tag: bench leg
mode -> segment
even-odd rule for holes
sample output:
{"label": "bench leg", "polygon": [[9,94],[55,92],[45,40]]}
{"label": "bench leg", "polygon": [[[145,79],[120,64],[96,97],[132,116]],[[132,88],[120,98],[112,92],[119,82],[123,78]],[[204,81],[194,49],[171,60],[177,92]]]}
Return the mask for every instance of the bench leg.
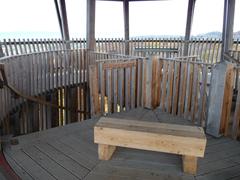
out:
{"label": "bench leg", "polygon": [[184,155],[182,156],[183,166],[183,171],[186,173],[195,175],[197,172],[197,157],[192,156],[188,156]]}
{"label": "bench leg", "polygon": [[107,160],[111,159],[111,158],[113,154],[116,149],[116,146],[107,145],[103,144],[98,144],[98,151],[99,159],[102,160]]}

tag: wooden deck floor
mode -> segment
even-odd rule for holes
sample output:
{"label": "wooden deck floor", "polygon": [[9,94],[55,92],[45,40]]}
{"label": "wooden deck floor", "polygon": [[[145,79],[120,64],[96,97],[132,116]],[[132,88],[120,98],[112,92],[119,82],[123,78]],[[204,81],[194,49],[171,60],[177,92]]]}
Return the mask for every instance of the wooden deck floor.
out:
{"label": "wooden deck floor", "polygon": [[[23,179],[63,179],[67,180],[74,179],[97,180],[128,180],[132,179],[143,180],[162,180],[166,179],[177,180],[183,179],[190,180],[194,179],[199,180],[205,180],[210,179],[222,180],[231,179],[235,180],[240,179],[240,142],[234,141],[229,138],[225,138],[215,139],[209,136],[206,151],[205,158],[198,160],[198,171],[197,176],[186,175],[182,171],[181,157],[176,155],[124,148],[118,148],[111,161],[99,161],[97,154],[97,145],[93,143],[93,127],[97,120],[95,119],[80,123],[76,123],[65,126],[27,135],[17,137],[19,141],[19,145],[5,146],[4,151],[7,160],[18,175]],[[144,109],[138,109],[125,113],[121,113],[112,115],[115,117],[134,119],[152,121],[165,121],[182,124],[189,124],[189,122],[164,114],[157,110],[153,111]]]}

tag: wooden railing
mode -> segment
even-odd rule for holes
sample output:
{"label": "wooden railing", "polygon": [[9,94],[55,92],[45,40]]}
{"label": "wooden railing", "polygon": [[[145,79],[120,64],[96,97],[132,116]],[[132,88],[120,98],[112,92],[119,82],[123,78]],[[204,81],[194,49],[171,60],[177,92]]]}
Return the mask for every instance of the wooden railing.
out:
{"label": "wooden railing", "polygon": [[162,110],[178,116],[183,116],[188,119],[201,126],[205,126],[207,102],[209,90],[211,74],[210,71],[212,66],[213,65],[197,61],[197,57],[186,57],[170,59],[164,59],[153,55],[151,58],[138,58],[126,59],[105,60],[97,61],[98,63],[90,66],[90,92],[92,112],[93,115],[115,113],[113,112],[127,111],[133,108],[140,107],[155,108],[160,106]]}
{"label": "wooden railing", "polygon": [[120,56],[113,58],[110,55],[109,59],[104,59],[96,60],[96,64],[90,66],[89,74],[90,82],[89,80],[90,86],[91,106],[91,111],[93,115],[102,114],[109,114],[117,112],[126,111],[141,106],[142,102],[142,97],[141,88],[142,84],[141,80],[142,68],[142,58],[134,57],[122,57]]}
{"label": "wooden railing", "polygon": [[151,76],[152,83],[151,84],[151,92],[152,100],[151,98],[152,107],[160,106],[163,112],[167,112],[174,115],[182,116],[192,121],[196,124],[200,125],[204,127],[205,126],[206,116],[207,101],[209,92],[210,81],[211,77],[211,73],[210,71],[212,66],[213,65],[197,61],[197,58],[193,56],[194,57],[186,57],[170,59],[163,59],[153,58],[152,63],[149,67],[153,73],[148,76]]}
{"label": "wooden railing", "polygon": [[[34,53],[5,57],[1,58],[0,61],[5,72],[6,80],[1,79],[2,85],[0,89],[0,100],[1,104],[0,113],[0,118],[4,134],[12,132],[15,134],[21,134],[53,127],[66,124],[70,122],[86,119],[90,117],[89,114],[90,110],[88,96],[88,64],[86,56],[86,50],[80,49],[74,50],[63,50]],[[15,128],[14,131],[11,127]]]}
{"label": "wooden railing", "polygon": [[[130,50],[129,49],[130,55],[137,56],[144,56],[150,54],[155,54],[159,55],[164,58],[169,57],[169,50],[177,50],[179,53],[172,53],[170,57],[172,58],[175,57],[183,56],[184,50],[184,45],[188,43],[188,56],[196,56],[204,62],[207,63],[215,63],[220,61],[221,55],[221,48],[222,41],[215,39],[193,39],[187,42],[182,39],[176,39],[146,38],[144,39],[136,38],[128,41]],[[59,39],[29,39],[27,40],[3,40],[0,44],[3,50],[3,54],[6,56],[37,52],[40,52],[52,50],[61,50],[66,48],[67,43],[71,49],[80,49],[86,47],[86,39],[74,39],[70,41],[66,42]],[[127,42],[122,39],[96,39],[96,51],[101,52],[119,54],[125,54],[125,43]],[[232,48],[235,52],[240,50],[240,41],[238,40],[233,42]],[[155,49],[159,53],[153,53],[152,50]]]}

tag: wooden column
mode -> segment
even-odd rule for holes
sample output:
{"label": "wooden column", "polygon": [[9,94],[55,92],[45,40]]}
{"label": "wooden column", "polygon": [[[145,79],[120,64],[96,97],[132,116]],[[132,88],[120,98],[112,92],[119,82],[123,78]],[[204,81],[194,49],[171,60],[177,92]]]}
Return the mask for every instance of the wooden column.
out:
{"label": "wooden column", "polygon": [[231,49],[233,40],[233,28],[234,22],[235,4],[235,0],[225,0],[224,3],[224,11],[223,22],[222,39],[222,54],[221,61],[225,61],[224,60],[223,54],[227,52],[228,52],[229,49]]}
{"label": "wooden column", "polygon": [[63,39],[66,41],[68,41],[70,39],[68,25],[67,14],[65,0],[60,0],[61,16],[61,18],[62,22],[61,20],[63,31],[63,37],[64,35]]}
{"label": "wooden column", "polygon": [[193,18],[195,5],[196,0],[189,0],[188,2],[188,6],[187,19],[185,33],[185,39],[184,52],[184,56],[187,56],[188,54],[188,43],[189,45],[188,41],[190,40],[191,32]]}
{"label": "wooden column", "polygon": [[222,62],[213,67],[212,72],[211,82],[208,107],[207,119],[206,132],[211,135],[215,137],[219,137],[226,133],[227,131],[227,127],[231,110],[233,86],[233,72],[234,68],[232,64],[227,62]]}
{"label": "wooden column", "polygon": [[124,21],[124,31],[125,47],[125,54],[128,55],[129,55],[129,0],[123,0],[123,5]]}
{"label": "wooden column", "polygon": [[62,25],[61,15],[60,12],[58,2],[57,0],[54,0],[56,10],[58,21],[61,34],[62,38],[64,38],[63,30]]}
{"label": "wooden column", "polygon": [[95,39],[95,12],[96,0],[87,0],[87,32],[86,30],[87,34],[87,49],[92,50],[96,49],[95,48],[95,42],[96,44]]}

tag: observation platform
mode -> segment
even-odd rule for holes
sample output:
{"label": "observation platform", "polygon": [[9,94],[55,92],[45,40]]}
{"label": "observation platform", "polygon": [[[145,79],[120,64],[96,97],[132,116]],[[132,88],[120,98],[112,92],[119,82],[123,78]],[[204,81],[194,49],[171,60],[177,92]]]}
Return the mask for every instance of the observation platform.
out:
{"label": "observation platform", "polygon": [[[130,180],[134,179],[143,180],[157,180],[161,179],[180,180],[204,180],[213,179],[222,180],[230,179],[235,180],[240,179],[240,142],[227,137],[216,139],[207,135],[207,145],[204,159],[199,157],[197,175],[193,176],[182,173],[182,165],[181,156],[171,154],[147,151],[123,148],[118,148],[110,161],[101,161],[98,159],[97,146],[93,141],[93,128],[98,119],[97,118],[75,123],[64,126],[16,137],[20,143],[16,145],[4,145],[4,154],[9,164],[21,179],[68,179],[103,180]],[[168,122],[169,123],[191,125],[191,122],[162,112],[160,109],[152,110],[139,108],[126,112],[117,113],[110,115],[112,117],[147,121]]]}

